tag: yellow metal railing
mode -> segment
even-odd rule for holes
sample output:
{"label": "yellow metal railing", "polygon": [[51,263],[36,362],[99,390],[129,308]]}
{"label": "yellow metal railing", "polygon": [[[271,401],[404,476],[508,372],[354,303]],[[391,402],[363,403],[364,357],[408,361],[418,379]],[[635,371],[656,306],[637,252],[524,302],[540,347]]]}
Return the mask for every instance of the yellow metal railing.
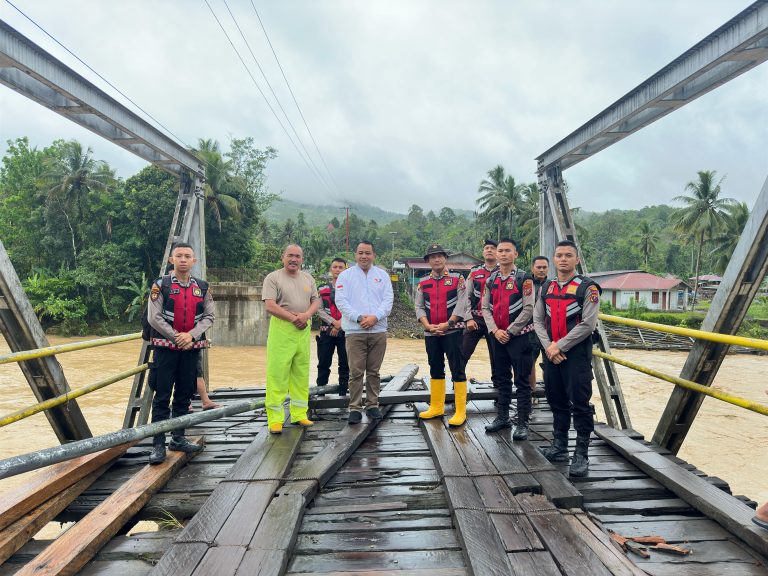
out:
{"label": "yellow metal railing", "polygon": [[0,427],[4,426],[31,416],[43,411],[62,405],[69,401],[107,386],[144,371],[148,369],[148,364],[143,364],[134,368],[109,377],[105,379],[89,385],[67,392],[67,393],[26,408],[24,408],[0,418]]}
{"label": "yellow metal railing", "polygon": [[602,321],[626,325],[639,328],[646,328],[651,330],[684,336],[697,339],[701,339],[715,342],[752,348],[768,351],[768,341],[752,338],[722,334],[681,327],[672,326],[656,323],[604,314],[599,314],[598,318]]}
{"label": "yellow metal railing", "polygon": [[598,357],[602,358],[640,372],[666,381],[687,389],[697,392],[733,405],[753,411],[764,415],[768,415],[768,406],[739,397],[733,396],[701,384],[657,371],[603,352],[594,348],[593,354]]}
{"label": "yellow metal railing", "polygon": [[68,352],[86,349],[139,339],[141,338],[141,333],[132,333],[123,335],[59,345],[43,348],[0,355],[0,365],[9,363],[18,362],[60,354]]}

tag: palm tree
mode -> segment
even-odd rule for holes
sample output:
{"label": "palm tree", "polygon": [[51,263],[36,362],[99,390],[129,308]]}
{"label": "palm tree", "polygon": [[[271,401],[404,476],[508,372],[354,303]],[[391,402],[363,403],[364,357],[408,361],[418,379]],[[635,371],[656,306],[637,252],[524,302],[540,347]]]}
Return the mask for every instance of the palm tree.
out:
{"label": "palm tree", "polygon": [[533,257],[533,247],[539,244],[539,201],[540,195],[537,183],[530,183],[523,186],[523,200],[518,207],[518,220],[519,224],[518,233],[518,239],[521,245],[525,247],[528,252],[528,257]]}
{"label": "palm tree", "polygon": [[238,198],[243,189],[244,183],[241,177],[232,176],[232,163],[224,159],[217,141],[210,139],[198,139],[198,149],[193,151],[205,163],[205,174],[204,195],[220,231],[223,218],[228,216],[234,219],[240,219],[240,202]]}
{"label": "palm tree", "polygon": [[104,163],[93,158],[93,151],[89,146],[85,151],[78,141],[63,142],[58,153],[47,158],[45,170],[42,176],[43,181],[47,187],[47,200],[50,205],[57,206],[63,214],[69,230],[74,264],[77,266],[78,246],[82,241],[82,226],[87,218],[84,205],[86,198],[90,193],[107,189],[114,180],[114,172]]}
{"label": "palm tree", "polygon": [[683,202],[686,206],[677,210],[672,216],[673,225],[676,230],[694,239],[696,243],[696,254],[694,275],[695,279],[693,305],[695,305],[698,292],[699,274],[702,247],[705,241],[724,228],[726,223],[727,207],[736,202],[731,198],[720,198],[722,179],[715,181],[716,171],[705,171],[698,171],[698,181],[692,181],[687,184],[685,189],[691,194],[674,197],[674,201]]}
{"label": "palm tree", "polygon": [[481,195],[476,202],[486,216],[497,218],[497,233],[501,236],[501,224],[502,218],[507,219],[510,235],[514,235],[519,206],[522,202],[525,186],[516,183],[514,177],[506,175],[503,167],[499,165],[488,172],[488,177],[481,182],[478,191]]}
{"label": "palm tree", "polygon": [[731,257],[737,245],[745,225],[749,217],[749,209],[747,204],[743,202],[738,202],[726,207],[727,214],[725,227],[720,234],[712,239],[714,247],[710,253],[715,259],[714,264],[715,272],[722,274],[727,267]]}
{"label": "palm tree", "polygon": [[634,239],[639,245],[639,247],[644,258],[644,264],[647,271],[648,268],[649,256],[656,251],[657,246],[656,245],[659,239],[657,231],[647,220],[641,221],[638,229],[634,235]]}

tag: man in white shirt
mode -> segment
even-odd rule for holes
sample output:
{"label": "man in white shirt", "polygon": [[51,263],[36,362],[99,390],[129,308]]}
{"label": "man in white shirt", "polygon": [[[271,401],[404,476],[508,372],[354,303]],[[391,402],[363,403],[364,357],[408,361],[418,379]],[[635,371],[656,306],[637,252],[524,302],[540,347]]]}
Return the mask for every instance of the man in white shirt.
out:
{"label": "man in white shirt", "polygon": [[380,369],[386,350],[387,318],[391,312],[393,301],[393,291],[389,274],[381,268],[374,266],[375,252],[373,244],[363,239],[358,245],[355,254],[356,265],[342,272],[336,280],[335,291],[336,306],[342,312],[342,328],[346,335],[346,346],[349,368],[349,424],[356,424],[362,421],[362,406],[363,378],[366,383],[365,409],[369,418],[378,419],[383,416],[377,404],[380,388]]}

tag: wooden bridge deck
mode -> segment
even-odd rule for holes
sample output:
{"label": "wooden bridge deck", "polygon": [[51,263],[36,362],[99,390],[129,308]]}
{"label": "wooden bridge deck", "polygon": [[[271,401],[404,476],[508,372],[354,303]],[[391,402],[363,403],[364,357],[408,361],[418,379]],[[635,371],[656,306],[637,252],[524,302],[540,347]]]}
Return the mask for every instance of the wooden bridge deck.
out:
{"label": "wooden bridge deck", "polygon": [[[534,409],[531,442],[512,442],[509,433],[485,435],[481,427],[494,416],[491,401],[472,401],[466,427],[449,431],[442,421],[419,422],[413,413],[420,406],[396,403],[378,426],[347,427],[344,409],[319,410],[317,424],[306,431],[288,429],[280,438],[268,435],[262,412],[224,418],[189,432],[207,434],[206,449],[179,471],[133,519],[158,519],[164,510],[180,520],[193,519],[182,529],[113,537],[80,573],[133,575],[158,574],[340,574],[448,576],[470,574],[581,574],[768,575],[765,557],[633,464],[615,448],[637,448],[640,454],[655,454],[678,470],[690,470],[726,497],[728,484],[626,435],[613,439],[610,429],[599,429],[590,449],[590,475],[584,479],[568,480],[566,466],[552,466],[533,449],[548,440],[552,416],[543,400]],[[85,515],[146,463],[147,443],[133,448],[62,513],[60,520],[75,520]],[[651,550],[649,559],[620,552],[605,534],[608,528],[624,536],[656,535],[693,551],[690,556],[672,556]],[[32,540],[0,567],[0,576],[16,574],[51,542]],[[221,391],[215,398],[224,400],[256,393],[252,390]]]}

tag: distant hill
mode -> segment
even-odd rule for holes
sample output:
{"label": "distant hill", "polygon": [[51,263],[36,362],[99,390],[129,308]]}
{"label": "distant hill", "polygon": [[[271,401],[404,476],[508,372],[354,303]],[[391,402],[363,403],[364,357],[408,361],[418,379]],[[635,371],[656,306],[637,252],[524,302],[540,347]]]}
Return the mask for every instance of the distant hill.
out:
{"label": "distant hill", "polygon": [[[295,220],[299,212],[303,212],[305,220],[310,227],[326,225],[334,216],[341,222],[345,215],[344,206],[322,205],[315,205],[297,202],[285,199],[273,202],[265,214],[271,222],[282,223],[290,218]],[[349,203],[350,210],[366,222],[372,219],[381,225],[400,219],[405,218],[404,214],[386,211],[372,205]]]}
{"label": "distant hill", "polygon": [[[306,221],[309,226],[322,226],[326,224],[334,217],[342,221],[345,214],[344,205],[316,205],[298,202],[286,199],[281,199],[272,203],[265,215],[270,222],[282,223],[290,218],[295,220],[299,212],[303,212]],[[360,218],[367,222],[373,219],[380,225],[384,225],[393,221],[406,218],[406,214],[388,211],[371,205],[360,203],[349,203],[350,211],[355,213]],[[474,216],[472,210],[454,209],[455,213],[472,219]],[[439,214],[439,209],[434,211]]]}

